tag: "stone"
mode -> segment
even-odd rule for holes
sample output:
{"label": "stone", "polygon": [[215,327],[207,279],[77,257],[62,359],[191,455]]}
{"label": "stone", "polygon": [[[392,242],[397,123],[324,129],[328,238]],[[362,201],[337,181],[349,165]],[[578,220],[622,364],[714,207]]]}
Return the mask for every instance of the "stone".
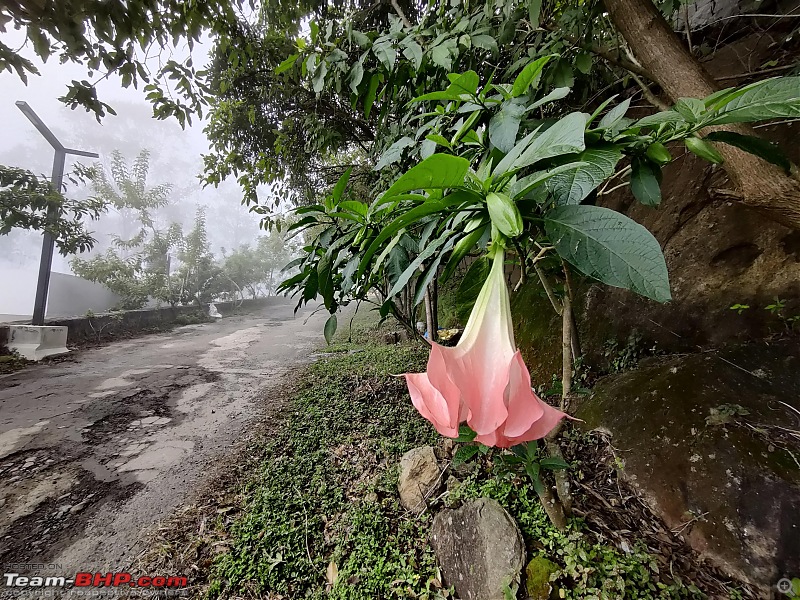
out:
{"label": "stone", "polygon": [[552,589],[552,585],[550,582],[550,576],[561,569],[558,565],[544,557],[539,556],[532,559],[528,564],[526,568],[526,579],[525,588],[529,600],[549,600]]}
{"label": "stone", "polygon": [[800,572],[800,463],[800,443],[794,436],[782,434],[785,428],[797,429],[800,406],[800,348],[794,339],[774,342],[749,344],[720,351],[646,360],[636,370],[609,376],[597,382],[592,395],[583,402],[574,415],[584,420],[586,429],[602,428],[611,433],[613,446],[628,449],[620,475],[629,481],[671,530],[679,531],[696,551],[731,577],[755,584],[763,597],[769,597],[776,580]]}
{"label": "stone", "polygon": [[425,446],[412,449],[404,454],[400,462],[400,473],[398,483],[398,489],[401,503],[407,510],[417,513],[422,512],[426,506],[426,501],[438,488],[441,474],[433,447]]}
{"label": "stone", "polygon": [[456,596],[464,600],[505,600],[504,590],[508,588],[516,595],[525,558],[525,548],[521,533],[513,519],[497,501],[485,497],[465,502],[460,509],[440,511],[434,519],[431,535],[431,542],[443,575],[445,586],[455,586]]}

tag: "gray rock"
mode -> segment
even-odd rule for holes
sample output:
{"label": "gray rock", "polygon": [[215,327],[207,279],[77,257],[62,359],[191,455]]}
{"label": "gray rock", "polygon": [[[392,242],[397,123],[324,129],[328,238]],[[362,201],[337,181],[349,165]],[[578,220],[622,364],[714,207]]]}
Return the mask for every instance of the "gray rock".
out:
{"label": "gray rock", "polygon": [[440,472],[434,450],[431,446],[425,446],[412,449],[403,455],[400,462],[401,471],[399,476],[398,487],[401,504],[408,510],[418,513],[423,511],[426,506],[426,499],[432,495],[440,484]]}
{"label": "gray rock", "polygon": [[504,600],[504,588],[509,587],[514,594],[518,588],[525,558],[525,549],[521,534],[514,520],[494,499],[481,498],[466,502],[462,507],[456,510],[442,510],[434,519],[431,536],[431,542],[439,562],[446,585],[455,587],[456,596],[464,600]]}

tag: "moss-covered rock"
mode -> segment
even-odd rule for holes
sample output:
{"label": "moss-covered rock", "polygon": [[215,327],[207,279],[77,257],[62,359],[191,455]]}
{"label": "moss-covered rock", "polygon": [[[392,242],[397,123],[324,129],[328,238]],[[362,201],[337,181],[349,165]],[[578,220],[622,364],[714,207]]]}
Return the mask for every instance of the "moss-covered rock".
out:
{"label": "moss-covered rock", "polygon": [[551,575],[559,571],[560,567],[555,563],[544,557],[539,556],[532,559],[528,564],[526,568],[526,591],[527,595],[530,600],[549,600],[552,588],[550,581]]}
{"label": "moss-covered rock", "polygon": [[731,574],[767,588],[780,577],[795,575],[800,569],[800,441],[792,432],[800,429],[800,350],[793,341],[782,343],[749,345],[723,351],[644,361],[637,370],[603,378],[577,412],[588,428],[602,427],[609,430],[624,462],[623,475],[637,486],[670,527],[681,531],[693,546]]}

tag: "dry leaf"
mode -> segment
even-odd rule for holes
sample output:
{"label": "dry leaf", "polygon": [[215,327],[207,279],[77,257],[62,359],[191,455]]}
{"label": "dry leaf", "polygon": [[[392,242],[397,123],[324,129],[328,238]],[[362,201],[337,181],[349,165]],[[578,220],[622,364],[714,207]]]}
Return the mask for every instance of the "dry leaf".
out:
{"label": "dry leaf", "polygon": [[327,567],[326,574],[327,581],[330,586],[334,586],[338,578],[338,569],[336,563],[332,561]]}

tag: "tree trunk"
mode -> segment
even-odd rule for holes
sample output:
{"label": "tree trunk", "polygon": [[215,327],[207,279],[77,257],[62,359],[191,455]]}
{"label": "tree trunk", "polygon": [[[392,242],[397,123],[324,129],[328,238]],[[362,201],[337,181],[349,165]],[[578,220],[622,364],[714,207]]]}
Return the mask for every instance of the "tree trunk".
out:
{"label": "tree trunk", "polygon": [[[615,26],[625,39],[636,57],[673,102],[684,97],[703,98],[721,89],[715,81],[687,50],[651,0],[603,0]],[[779,168],[737,148],[724,144],[716,144],[725,161],[722,165],[737,191],[725,194],[761,211],[771,219],[795,229],[800,229],[800,181],[788,176]],[[747,126],[732,124],[707,130],[720,129],[731,130],[747,135],[755,135],[753,130]]]}

